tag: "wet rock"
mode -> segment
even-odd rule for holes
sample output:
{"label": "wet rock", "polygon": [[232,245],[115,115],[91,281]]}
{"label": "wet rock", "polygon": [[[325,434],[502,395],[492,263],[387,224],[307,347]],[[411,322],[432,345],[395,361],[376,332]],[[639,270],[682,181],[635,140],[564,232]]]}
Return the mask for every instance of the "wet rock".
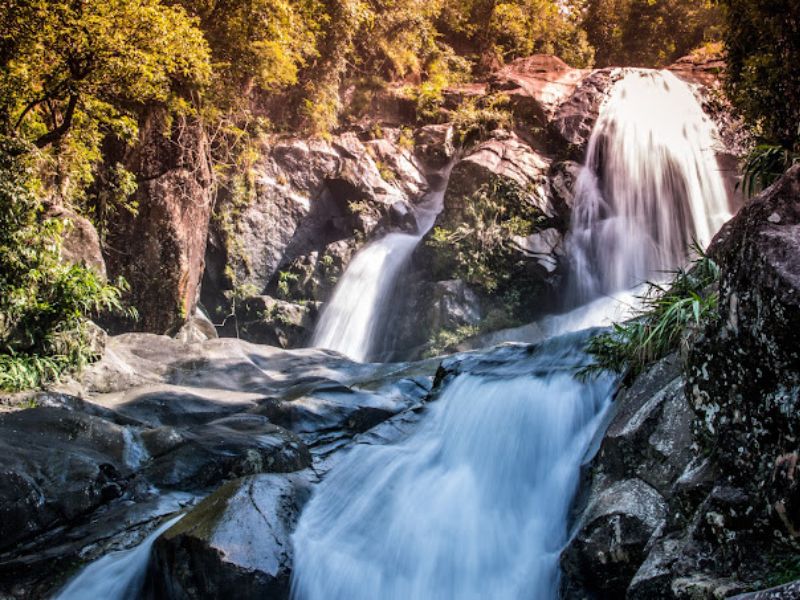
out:
{"label": "wet rock", "polygon": [[207,498],[157,540],[153,550],[150,592],[154,597],[178,600],[202,597],[223,597],[235,590],[236,597],[241,599],[288,598],[292,559],[291,534],[302,506],[310,493],[307,479],[301,475],[258,475],[229,482]]}
{"label": "wet rock", "polygon": [[160,452],[144,470],[144,476],[161,488],[201,489],[218,483],[222,480],[266,472],[280,473],[300,470],[310,465],[310,456],[304,444],[290,432],[269,422],[266,418],[257,415],[239,414],[184,430],[148,431],[142,434],[143,442],[151,453]]}
{"label": "wet rock", "polygon": [[125,462],[126,438],[122,427],[99,417],[57,408],[35,408],[27,410],[0,415],[0,454],[3,458],[0,470],[0,550],[6,549],[24,540],[58,525],[62,525],[122,495],[127,487],[130,470]]}
{"label": "wet rock", "polygon": [[787,584],[771,588],[767,590],[742,594],[732,597],[732,600],[793,600],[800,597],[800,580]]}
{"label": "wet rock", "polygon": [[639,479],[627,479],[605,488],[592,498],[580,522],[578,533],[562,555],[561,564],[566,576],[566,593],[576,593],[570,589],[585,589],[590,596],[597,595],[604,597],[623,597],[630,582],[646,555],[646,547],[655,532],[663,526],[666,515],[666,504],[662,496],[651,487]]}

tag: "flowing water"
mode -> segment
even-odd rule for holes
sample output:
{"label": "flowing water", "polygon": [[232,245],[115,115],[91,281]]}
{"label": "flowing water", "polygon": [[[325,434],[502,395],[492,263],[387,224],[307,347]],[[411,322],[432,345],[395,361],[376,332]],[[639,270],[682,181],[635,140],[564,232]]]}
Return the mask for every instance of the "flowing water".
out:
{"label": "flowing water", "polygon": [[684,264],[690,244],[694,241],[705,248],[721,225],[730,217],[725,187],[714,153],[716,127],[703,111],[689,85],[667,71],[630,70],[622,80],[616,83],[600,113],[589,142],[586,161],[578,180],[572,221],[569,253],[572,261],[571,293],[574,304],[584,303],[602,295],[626,289]]}
{"label": "flowing water", "polygon": [[[373,242],[358,252],[349,265],[335,289],[332,297],[324,308],[313,335],[312,346],[338,351],[356,361],[365,361],[371,358],[377,338],[400,272],[425,234],[429,231],[442,208],[445,186],[429,193],[416,209],[417,230],[414,234],[400,233],[391,233]],[[449,168],[445,171],[443,179],[447,180]]]}
{"label": "flowing water", "polygon": [[[568,538],[568,510],[576,489],[579,469],[611,398],[614,381],[609,376],[583,383],[574,377],[587,333],[568,334],[541,343],[531,357],[521,358],[509,348],[507,360],[467,369],[452,380],[429,406],[421,427],[402,442],[382,447],[356,446],[319,484],[300,518],[294,537],[293,600],[433,600],[555,598],[558,593],[558,556]],[[588,148],[586,164],[579,177],[569,247],[572,263],[570,313],[544,320],[529,333],[538,340],[606,321],[612,313],[619,317],[618,304],[605,298],[612,293],[633,299],[628,289],[685,263],[690,241],[705,245],[728,216],[726,193],[713,151],[715,131],[688,86],[667,72],[631,70],[613,87],[596,123]],[[375,318],[353,302],[350,318]],[[360,355],[348,346],[351,357]]]}
{"label": "flowing water", "polygon": [[114,600],[137,600],[140,596],[145,580],[151,548],[158,536],[180,520],[183,514],[165,522],[142,541],[139,545],[127,550],[113,552],[104,556],[85,567],[66,587],[55,596],[55,600],[87,600],[91,599]]}
{"label": "flowing water", "polygon": [[[630,299],[630,287],[684,263],[690,239],[706,244],[727,216],[725,191],[712,154],[714,127],[705,117],[689,87],[667,72],[632,70],[614,86],[591,135],[586,164],[579,179],[569,246],[572,262],[572,311],[531,325],[527,333],[538,347],[507,346],[461,359],[457,373],[443,383],[416,430],[403,440],[386,446],[357,445],[327,473],[303,511],[293,537],[295,556],[292,585],[293,600],[393,600],[548,599],[557,597],[559,553],[568,539],[568,512],[578,484],[579,465],[588,455],[610,402],[615,381],[610,375],[580,382],[573,374],[586,359],[582,349],[590,332],[573,332],[620,315],[618,302],[606,299],[607,294]],[[417,234],[392,233],[366,247],[352,261],[324,312],[314,338],[315,345],[340,351],[357,360],[368,360],[399,272],[441,209],[444,189],[430,193],[419,209]],[[151,544],[173,521],[163,525],[136,548],[109,555],[89,565],[57,598],[133,599],[140,593]]]}
{"label": "flowing water", "polygon": [[356,446],[328,475],[305,508],[293,539],[295,548],[293,592],[296,599],[361,600],[470,600],[555,597],[558,555],[567,537],[567,513],[578,482],[578,468],[609,401],[612,382],[610,377],[579,384],[572,371],[583,358],[577,349],[585,342],[586,334],[550,341],[532,356],[507,358],[499,368],[495,363],[457,376],[429,408],[419,429],[401,443],[384,447]]}

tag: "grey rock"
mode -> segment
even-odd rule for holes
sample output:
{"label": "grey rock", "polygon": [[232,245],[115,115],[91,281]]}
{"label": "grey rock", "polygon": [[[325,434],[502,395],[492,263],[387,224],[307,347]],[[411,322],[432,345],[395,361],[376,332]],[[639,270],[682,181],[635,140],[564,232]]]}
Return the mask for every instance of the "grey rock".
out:
{"label": "grey rock", "polygon": [[157,540],[154,546],[152,562],[154,566],[149,585],[151,594],[176,600],[203,597],[222,597],[234,591],[238,599],[288,598],[292,556],[290,536],[300,510],[310,493],[307,479],[301,475],[259,475],[229,482],[207,498]]}

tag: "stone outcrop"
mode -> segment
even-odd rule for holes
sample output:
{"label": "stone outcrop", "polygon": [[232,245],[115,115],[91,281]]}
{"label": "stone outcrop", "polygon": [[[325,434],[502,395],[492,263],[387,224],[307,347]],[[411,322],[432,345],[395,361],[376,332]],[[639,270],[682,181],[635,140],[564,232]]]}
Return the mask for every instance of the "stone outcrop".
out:
{"label": "stone outcrop", "polygon": [[[615,399],[615,415],[587,474],[584,497],[576,504],[576,535],[562,555],[564,594],[568,598],[625,597],[632,600],[656,598],[723,598],[766,587],[768,583],[798,576],[796,558],[800,543],[800,479],[798,403],[800,386],[800,347],[795,332],[800,330],[800,171],[796,165],[773,186],[752,200],[719,232],[709,251],[721,267],[718,311],[693,338],[681,358],[671,357],[649,368]],[[796,583],[773,590],[736,596],[744,598],[793,597]],[[631,494],[614,493],[621,485],[638,487],[636,510],[630,505]]]}
{"label": "stone outcrop", "polygon": [[[300,480],[314,461],[314,477],[326,469],[323,463],[354,443],[386,443],[410,419],[429,393],[436,363],[360,365],[333,353],[315,350],[286,352],[233,339],[210,339],[188,343],[165,336],[136,333],[109,338],[104,358],[84,371],[80,381],[62,381],[58,391],[33,394],[26,401],[33,408],[0,414],[0,449],[4,455],[0,476],[0,596],[46,597],[85,560],[136,544],[169,514],[194,503],[220,486],[224,487],[196,509],[201,516],[213,498],[223,498],[221,506],[237,507],[229,525],[208,525],[204,515],[190,531],[184,527],[165,547],[158,583],[176,597],[194,597],[192,589],[223,590],[233,581],[255,594],[286,581],[287,541],[295,513],[286,509]],[[258,544],[248,560],[239,553],[238,534]],[[270,522],[276,541],[260,526],[264,518]],[[195,510],[178,527],[194,523]],[[267,544],[274,554],[259,552]]]}
{"label": "stone outcrop", "polygon": [[229,482],[208,497],[159,538],[154,546],[148,591],[155,596],[174,600],[219,597],[234,593],[237,598],[257,600],[265,599],[288,599],[292,559],[291,535],[300,510],[311,490],[307,477],[299,476],[259,475]]}
{"label": "stone outcrop", "polygon": [[131,148],[119,148],[115,158],[136,176],[138,188],[132,200],[139,204],[135,215],[122,209],[112,217],[104,250],[109,274],[112,278],[123,276],[132,287],[128,299],[138,310],[139,320],[124,325],[125,329],[161,333],[178,328],[195,309],[204,268],[204,258],[213,198],[212,186],[213,180],[208,144],[203,128],[198,124],[184,117],[176,117],[169,128],[165,111],[153,108],[140,119],[138,143]]}
{"label": "stone outcrop", "polygon": [[[387,129],[380,138],[363,140],[353,131],[329,139],[265,138],[261,158],[252,169],[251,182],[237,182],[238,188],[226,190],[217,208],[212,226],[202,300],[218,325],[228,314],[238,318],[230,298],[233,294],[246,297],[267,294],[280,301],[314,301],[326,299],[354,252],[372,237],[390,229],[414,229],[416,224],[410,207],[424,194],[428,186],[424,168],[413,152],[413,139],[401,139],[401,131]],[[230,323],[225,333],[231,334],[234,325]],[[291,335],[277,335],[289,342]],[[263,337],[247,338],[267,342]],[[243,320],[254,320],[245,314]]]}

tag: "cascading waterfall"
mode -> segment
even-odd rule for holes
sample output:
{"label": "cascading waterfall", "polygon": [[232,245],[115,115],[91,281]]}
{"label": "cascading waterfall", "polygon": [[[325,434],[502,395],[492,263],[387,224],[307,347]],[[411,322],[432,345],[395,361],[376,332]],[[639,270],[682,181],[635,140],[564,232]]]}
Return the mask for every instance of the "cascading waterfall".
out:
{"label": "cascading waterfall", "polygon": [[608,403],[613,379],[606,377],[584,383],[576,382],[573,371],[583,358],[579,350],[587,338],[585,332],[544,344],[534,355],[458,375],[431,406],[420,428],[399,444],[383,447],[357,446],[326,476],[303,512],[294,537],[295,557],[293,592],[295,600],[367,600],[527,598],[542,600],[556,596],[558,554],[567,537],[567,512],[578,482],[578,468]]}
{"label": "cascading waterfall", "polygon": [[685,263],[688,249],[693,240],[705,248],[714,234],[730,216],[725,188],[715,156],[716,127],[703,111],[689,85],[668,71],[628,70],[623,79],[615,84],[600,113],[589,143],[586,162],[577,182],[569,251],[572,262],[571,296],[574,304],[582,304],[601,295],[624,290]]}
{"label": "cascading waterfall", "polygon": [[[582,358],[585,331],[542,342],[530,360],[509,361],[461,374],[448,383],[416,432],[401,442],[384,447],[356,446],[320,483],[301,516],[294,537],[293,600],[505,599],[557,597],[558,557],[567,539],[568,508],[576,490],[579,466],[610,402],[614,382],[608,377],[581,383],[573,375]],[[622,292],[685,262],[688,245],[693,238],[704,246],[728,216],[726,192],[713,153],[715,128],[703,113],[689,86],[666,72],[631,70],[614,86],[591,135],[586,164],[578,182],[570,245],[573,263],[572,306],[595,302],[560,318],[550,319],[543,329],[551,336],[574,329],[573,314],[587,327],[586,318],[606,320],[596,306],[607,293]]]}
{"label": "cascading waterfall", "polygon": [[[416,208],[417,230],[414,234],[400,233],[391,233],[373,242],[358,252],[349,265],[335,289],[332,297],[324,308],[313,335],[312,346],[338,351],[356,361],[365,361],[370,358],[380,326],[399,274],[424,235],[429,231],[442,207],[446,184],[442,188],[431,191]],[[443,181],[447,180],[449,168],[444,173]]]}

